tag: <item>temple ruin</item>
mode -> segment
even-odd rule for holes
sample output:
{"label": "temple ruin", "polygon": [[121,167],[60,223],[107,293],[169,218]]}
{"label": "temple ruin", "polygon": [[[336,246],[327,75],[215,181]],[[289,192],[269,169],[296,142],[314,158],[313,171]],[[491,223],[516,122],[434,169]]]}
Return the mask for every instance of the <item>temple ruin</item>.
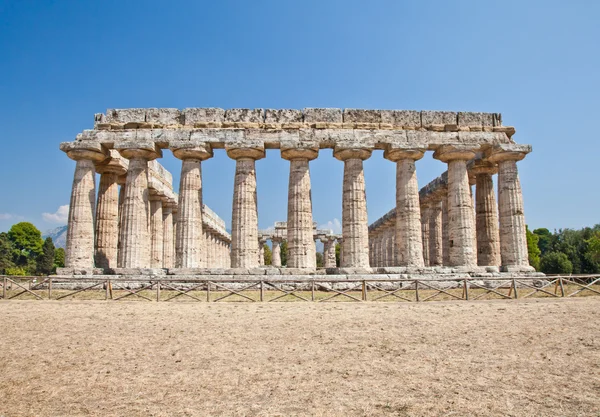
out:
{"label": "temple ruin", "polygon": [[[76,164],[70,204],[65,268],[58,272],[63,275],[98,275],[105,274],[138,275],[266,274],[261,255],[264,242],[272,240],[275,274],[436,274],[461,272],[481,276],[487,273],[532,273],[528,260],[523,207],[517,164],[532,148],[513,141],[514,127],[504,126],[499,113],[306,108],[302,110],[192,108],[184,109],[142,109],[111,109],[95,116],[95,128],[78,134],[74,141],[61,143],[60,147]],[[316,230],[313,222],[309,162],[318,157],[320,149],[333,148],[333,156],[344,163],[342,235]],[[277,222],[273,231],[258,231],[255,163],[265,157],[266,149],[280,149],[281,157],[290,161],[287,222]],[[222,148],[236,161],[231,235],[226,231],[224,221],[202,203],[202,162]],[[368,224],[363,163],[375,150],[384,150],[383,157],[396,164],[396,207],[372,224]],[[415,162],[431,150],[434,158],[448,165],[446,173],[419,190]],[[166,148],[182,161],[179,194],[173,192],[171,175],[157,162]],[[323,241],[325,269],[316,270],[315,240]],[[288,268],[282,268],[277,248],[284,239],[288,244]],[[335,242],[341,245],[341,266],[335,267]],[[493,178],[497,173],[498,203],[495,196]],[[101,174],[98,194],[94,174]]]}

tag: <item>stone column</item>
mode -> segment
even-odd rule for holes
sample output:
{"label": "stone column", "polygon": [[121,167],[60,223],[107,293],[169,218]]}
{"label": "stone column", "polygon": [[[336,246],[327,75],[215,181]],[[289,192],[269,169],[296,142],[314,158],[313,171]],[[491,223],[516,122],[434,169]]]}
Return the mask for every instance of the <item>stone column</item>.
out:
{"label": "stone column", "polygon": [[174,203],[169,202],[164,205],[162,209],[163,213],[163,268],[174,268],[174,247],[173,243],[174,239],[173,224],[173,207]]}
{"label": "stone column", "polygon": [[281,244],[282,240],[279,238],[274,237],[271,239],[272,243],[272,266],[277,267],[281,267]]}
{"label": "stone column", "polygon": [[444,145],[435,150],[434,157],[448,164],[448,209],[450,222],[449,227],[449,260],[451,266],[464,266],[471,267],[477,265],[475,234],[474,208],[473,208],[466,162],[476,156],[472,148],[461,145]]}
{"label": "stone column", "polygon": [[495,165],[488,161],[478,160],[470,171],[476,176],[476,220],[477,242],[477,261],[479,266],[500,266],[501,261],[500,254],[499,220],[498,218],[496,201],[493,184],[492,176],[496,171]]}
{"label": "stone column", "polygon": [[[344,256],[343,249],[344,249],[343,242],[343,237],[339,237],[338,236],[337,241],[340,247],[339,252],[339,261],[341,267],[343,260]],[[337,259],[336,261],[336,267],[337,265]]]}
{"label": "stone column", "polygon": [[118,255],[119,219],[119,178],[125,174],[127,169],[127,165],[116,150],[110,150],[111,157],[96,166],[96,171],[101,174],[98,194],[96,216],[95,265],[99,268],[116,268]]}
{"label": "stone column", "polygon": [[258,266],[258,223],[256,181],[255,161],[265,156],[264,148],[238,148],[228,147],[227,152],[229,157],[236,160],[236,170],[234,184],[232,223],[231,268],[253,268]]}
{"label": "stone column", "polygon": [[123,207],[123,220],[120,232],[122,247],[119,268],[150,268],[150,245],[149,224],[150,218],[148,176],[148,162],[160,156],[162,152],[151,143],[145,145],[140,143],[138,148],[129,148],[130,144],[126,143],[121,147],[117,146],[121,155],[129,160]]}
{"label": "stone column", "polygon": [[324,268],[336,268],[335,243],[335,239],[332,237],[328,237],[323,240],[324,246]]}
{"label": "stone column", "polygon": [[287,238],[288,246],[288,257],[287,266],[293,268],[314,268],[316,264],[316,256],[313,235],[313,223],[312,210],[311,187],[309,167],[309,161],[315,159],[318,155],[318,148],[282,148],[281,153],[282,158],[290,161],[290,168],[288,196]]}
{"label": "stone column", "polygon": [[395,252],[394,248],[394,244],[395,224],[393,223],[386,226],[386,230],[385,234],[386,238],[385,242],[386,242],[386,266],[390,267],[395,266],[394,252]]}
{"label": "stone column", "polygon": [[258,243],[259,247],[258,256],[258,264],[259,266],[263,266],[265,265],[264,256],[264,246],[266,243],[267,239],[261,236]]}
{"label": "stone column", "polygon": [[206,252],[206,241],[203,234],[202,211],[202,185],[201,162],[213,156],[211,147],[207,144],[189,147],[178,144],[171,147],[175,157],[182,160],[182,167],[180,181],[178,210],[179,214],[176,232],[176,259],[175,264],[177,268],[196,268],[205,266]]}
{"label": "stone column", "polygon": [[450,265],[450,257],[449,234],[449,220],[448,207],[447,190],[442,197],[442,258],[442,262],[444,266]]}
{"label": "stone column", "polygon": [[66,268],[91,270],[94,266],[94,217],[96,193],[95,184],[95,162],[100,162],[107,157],[106,152],[99,143],[94,143],[85,148],[81,144],[69,143],[61,144],[61,149],[67,153],[68,157],[76,161],[76,164],[69,208],[65,264]]}
{"label": "stone column", "polygon": [[507,272],[520,271],[528,272],[534,270],[529,264],[522,191],[518,174],[517,161],[521,160],[531,151],[531,147],[527,145],[506,144],[497,146],[490,151],[489,160],[498,164],[498,191],[500,239],[500,246],[502,270]]}
{"label": "stone column", "polygon": [[423,157],[424,149],[408,149],[387,147],[383,157],[396,163],[396,241],[398,246],[399,266],[424,267],[423,249],[421,229],[421,219],[419,193],[416,171],[415,162]]}
{"label": "stone column", "polygon": [[441,266],[443,262],[443,254],[442,209],[442,205],[441,201],[435,201],[430,204],[429,213],[429,266]]}
{"label": "stone column", "polygon": [[157,196],[150,196],[150,268],[163,268],[163,262],[164,240],[163,232],[164,234],[163,213],[163,202],[161,197]]}
{"label": "stone column", "polygon": [[342,230],[343,240],[343,260],[342,267],[359,268],[369,268],[368,243],[368,224],[363,162],[371,156],[371,149],[336,149],[334,151],[334,157],[344,163]]}
{"label": "stone column", "polygon": [[117,259],[117,266],[122,263],[122,259],[123,251],[122,253],[121,231],[123,224],[123,208],[125,199],[126,183],[126,175],[124,175],[119,177],[118,182],[120,186],[119,190],[118,211],[118,228]]}
{"label": "stone column", "polygon": [[421,223],[423,254],[424,266],[430,266],[429,257],[429,237],[430,233],[429,228],[429,209],[428,205],[422,204],[421,207]]}

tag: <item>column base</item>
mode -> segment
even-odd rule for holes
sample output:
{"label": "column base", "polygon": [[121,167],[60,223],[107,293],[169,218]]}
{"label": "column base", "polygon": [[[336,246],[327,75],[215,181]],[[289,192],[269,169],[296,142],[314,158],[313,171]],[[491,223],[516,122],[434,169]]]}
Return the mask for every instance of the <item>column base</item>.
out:
{"label": "column base", "polygon": [[519,273],[524,272],[536,272],[535,268],[531,266],[527,265],[522,265],[524,266],[501,266],[500,269],[501,272]]}

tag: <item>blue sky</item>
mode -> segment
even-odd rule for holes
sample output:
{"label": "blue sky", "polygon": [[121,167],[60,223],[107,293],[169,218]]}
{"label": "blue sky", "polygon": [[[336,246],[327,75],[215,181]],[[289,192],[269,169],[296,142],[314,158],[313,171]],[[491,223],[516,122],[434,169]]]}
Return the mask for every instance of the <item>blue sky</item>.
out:
{"label": "blue sky", "polygon": [[[516,142],[533,144],[534,152],[519,164],[529,227],[574,228],[600,223],[595,174],[600,145],[597,122],[600,109],[600,53],[600,2],[590,1],[286,1],[25,1],[0,1],[0,182],[0,232],[21,220],[33,221],[42,231],[58,226],[64,216],[56,210],[69,202],[74,163],[57,148],[60,142],[73,140],[78,132],[93,127],[93,115],[109,108],[148,107],[296,108],[315,107],[414,109],[502,112],[504,123],[517,127]],[[257,166],[260,229],[286,219],[288,165],[274,149]],[[331,151],[325,149],[311,165],[314,219],[321,225],[341,219],[342,163],[332,158]],[[222,151],[216,151],[214,158],[203,164],[204,199],[230,226],[234,164]],[[395,167],[377,150],[365,164],[369,221],[374,221],[394,206]],[[428,153],[416,166],[421,187],[446,169]],[[166,151],[162,162],[172,173],[177,188],[181,163]]]}

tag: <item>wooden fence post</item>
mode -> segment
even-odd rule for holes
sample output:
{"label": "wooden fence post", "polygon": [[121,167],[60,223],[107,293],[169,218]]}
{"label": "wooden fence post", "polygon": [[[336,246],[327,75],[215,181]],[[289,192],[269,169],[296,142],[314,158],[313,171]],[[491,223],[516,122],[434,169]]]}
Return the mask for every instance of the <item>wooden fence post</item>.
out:
{"label": "wooden fence post", "polygon": [[468,301],[469,300],[468,289],[469,288],[467,279],[465,277],[464,282],[464,299]]}
{"label": "wooden fence post", "polygon": [[314,280],[312,281],[311,282],[311,301],[315,301],[315,284]]}
{"label": "wooden fence post", "polygon": [[206,301],[209,302],[210,302],[211,288],[211,284],[209,280],[207,283],[207,297]]}
{"label": "wooden fence post", "polygon": [[517,285],[516,280],[514,277],[512,280],[512,288],[514,292],[514,298],[516,299],[518,298]]}
{"label": "wooden fence post", "polygon": [[261,279],[260,284],[260,301],[263,302],[264,300],[264,283]]}
{"label": "wooden fence post", "polygon": [[156,301],[159,302],[160,302],[161,290],[161,281],[159,280],[156,285],[157,285],[156,290]]}
{"label": "wooden fence post", "polygon": [[367,287],[366,280],[363,280],[362,285],[362,299],[363,301],[367,301]]}
{"label": "wooden fence post", "polygon": [[559,277],[559,282],[561,293],[561,297],[565,298],[565,293],[564,288],[562,276]]}
{"label": "wooden fence post", "polygon": [[52,296],[52,278],[48,278],[48,299],[51,300]]}
{"label": "wooden fence post", "polygon": [[3,299],[6,299],[6,292],[7,282],[7,278],[6,275],[3,279]]}
{"label": "wooden fence post", "polygon": [[416,293],[415,294],[417,303],[418,302],[420,301],[419,297],[418,286],[418,282],[420,281],[416,280],[414,281],[415,283],[415,289]]}
{"label": "wooden fence post", "polygon": [[108,300],[109,296],[109,285],[110,281],[108,279],[105,283],[105,300]]}

